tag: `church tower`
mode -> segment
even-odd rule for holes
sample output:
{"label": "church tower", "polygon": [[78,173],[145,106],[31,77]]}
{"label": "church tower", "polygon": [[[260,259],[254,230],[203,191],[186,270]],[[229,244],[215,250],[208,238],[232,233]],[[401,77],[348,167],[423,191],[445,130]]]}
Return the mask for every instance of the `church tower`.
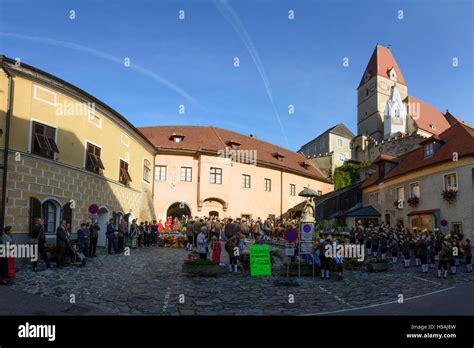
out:
{"label": "church tower", "polygon": [[408,94],[407,85],[403,76],[389,48],[377,44],[367,66],[357,89],[358,93],[358,123],[357,121],[358,137],[364,137],[369,136],[378,141],[382,140],[385,134],[384,123],[384,115],[387,102],[391,97],[392,91],[392,87],[397,86],[397,99],[404,100]]}

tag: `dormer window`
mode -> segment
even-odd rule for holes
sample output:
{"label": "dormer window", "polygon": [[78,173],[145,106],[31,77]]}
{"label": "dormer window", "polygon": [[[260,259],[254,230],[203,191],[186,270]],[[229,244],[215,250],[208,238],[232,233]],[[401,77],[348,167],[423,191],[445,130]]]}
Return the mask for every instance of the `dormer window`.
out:
{"label": "dormer window", "polygon": [[285,156],[282,154],[278,152],[274,153],[271,155],[279,161],[282,161]]}
{"label": "dormer window", "polygon": [[435,130],[436,130],[436,126],[432,125],[434,124],[429,124],[430,129]]}
{"label": "dormer window", "polygon": [[183,141],[184,137],[184,135],[175,133],[174,133],[170,135],[169,140],[173,141],[177,143],[179,143]]}
{"label": "dormer window", "polygon": [[226,144],[232,148],[234,150],[235,150],[242,144],[236,141],[231,140],[226,143]]}
{"label": "dormer window", "polygon": [[389,68],[388,74],[390,79],[394,81],[397,81],[397,75],[393,67],[390,70]]}
{"label": "dormer window", "polygon": [[304,168],[307,169],[311,166],[310,165],[309,163],[305,161],[302,161],[298,163]]}
{"label": "dormer window", "polygon": [[430,143],[425,145],[425,158],[428,157],[432,156],[434,153],[434,143]]}

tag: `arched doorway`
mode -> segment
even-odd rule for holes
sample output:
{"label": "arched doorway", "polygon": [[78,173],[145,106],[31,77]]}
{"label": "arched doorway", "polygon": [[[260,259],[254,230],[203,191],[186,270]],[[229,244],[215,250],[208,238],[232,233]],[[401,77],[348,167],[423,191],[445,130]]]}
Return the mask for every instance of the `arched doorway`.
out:
{"label": "arched doorway", "polygon": [[210,211],[209,214],[209,216],[213,217],[211,216],[213,216],[217,218],[219,217],[219,212],[217,211]]}
{"label": "arched doorway", "polygon": [[176,216],[179,219],[181,219],[183,215],[191,216],[191,211],[189,207],[186,203],[180,202],[176,202],[169,206],[168,210],[167,211],[166,217],[172,216],[173,220]]}
{"label": "arched doorway", "polygon": [[106,242],[106,231],[109,218],[109,212],[107,208],[105,207],[101,207],[98,212],[98,223],[100,228],[97,245],[103,247],[105,246]]}

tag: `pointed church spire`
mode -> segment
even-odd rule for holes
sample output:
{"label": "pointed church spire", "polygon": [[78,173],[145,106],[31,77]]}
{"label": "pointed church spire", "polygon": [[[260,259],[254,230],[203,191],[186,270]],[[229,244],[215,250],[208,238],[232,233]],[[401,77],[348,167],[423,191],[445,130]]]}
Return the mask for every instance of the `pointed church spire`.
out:
{"label": "pointed church spire", "polygon": [[377,44],[366,68],[360,82],[358,88],[365,83],[372,77],[376,75],[382,76],[395,81],[400,84],[407,85],[399,67],[394,58],[389,48],[387,48],[379,44]]}

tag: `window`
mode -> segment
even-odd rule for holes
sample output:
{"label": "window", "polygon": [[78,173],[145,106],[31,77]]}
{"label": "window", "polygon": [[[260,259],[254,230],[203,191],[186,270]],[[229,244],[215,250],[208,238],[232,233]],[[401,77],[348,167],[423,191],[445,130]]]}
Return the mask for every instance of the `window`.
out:
{"label": "window", "polygon": [[46,200],[42,205],[42,216],[43,214],[45,232],[49,234],[54,234],[59,224],[59,213],[60,207],[55,201],[51,200]]}
{"label": "window", "polygon": [[452,231],[455,233],[462,233],[463,229],[462,228],[462,223],[460,222],[453,222],[452,225]]}
{"label": "window", "polygon": [[213,184],[222,184],[222,169],[220,168],[211,167],[210,170],[210,183]]}
{"label": "window", "polygon": [[401,187],[397,187],[396,190],[396,197],[397,201],[404,201],[404,188],[402,185]]}
{"label": "window", "polygon": [[250,175],[242,174],[242,188],[250,188],[251,186],[251,177]]}
{"label": "window", "polygon": [[150,183],[151,169],[151,164],[149,160],[148,159],[144,159],[143,172],[143,180],[146,182]]}
{"label": "window", "polygon": [[337,147],[342,148],[343,144],[342,139],[337,139]]}
{"label": "window", "polygon": [[322,191],[321,190],[317,190],[317,195],[320,196],[322,195]]}
{"label": "window", "polygon": [[449,173],[451,174],[444,175],[444,184],[445,190],[458,190],[457,179],[457,174],[455,173]]}
{"label": "window", "polygon": [[191,182],[192,180],[192,168],[190,167],[181,167],[181,171],[180,175],[181,177],[181,181],[187,182]]}
{"label": "window", "polygon": [[425,147],[425,157],[429,157],[433,155],[434,151],[434,148],[433,143],[429,143],[431,144],[426,144]]}
{"label": "window", "polygon": [[125,185],[128,185],[132,180],[130,175],[128,171],[128,163],[122,160],[120,160],[119,177],[119,182]]}
{"label": "window", "polygon": [[37,122],[33,122],[32,133],[32,153],[45,157],[49,158],[54,159],[54,153],[59,153],[59,150],[55,142],[56,129]]}
{"label": "window", "polygon": [[380,204],[380,193],[381,192],[377,191],[372,193],[369,195],[369,204],[372,205]]}
{"label": "window", "polygon": [[415,182],[410,184],[410,196],[411,198],[416,197],[420,198],[420,189],[419,182]]}
{"label": "window", "polygon": [[346,160],[346,156],[345,153],[339,153],[339,160],[343,162],[347,161]]}
{"label": "window", "polygon": [[162,165],[157,165],[159,166],[155,166],[155,181],[166,181],[167,171],[167,167]]}
{"label": "window", "polygon": [[296,186],[294,184],[290,184],[290,196],[295,196],[296,194]]}
{"label": "window", "polygon": [[264,181],[264,190],[268,192],[272,191],[271,190],[271,179],[265,178]]}
{"label": "window", "polygon": [[87,143],[86,148],[86,170],[99,174],[101,169],[105,169],[100,157],[101,153],[101,148],[97,146],[90,143]]}

